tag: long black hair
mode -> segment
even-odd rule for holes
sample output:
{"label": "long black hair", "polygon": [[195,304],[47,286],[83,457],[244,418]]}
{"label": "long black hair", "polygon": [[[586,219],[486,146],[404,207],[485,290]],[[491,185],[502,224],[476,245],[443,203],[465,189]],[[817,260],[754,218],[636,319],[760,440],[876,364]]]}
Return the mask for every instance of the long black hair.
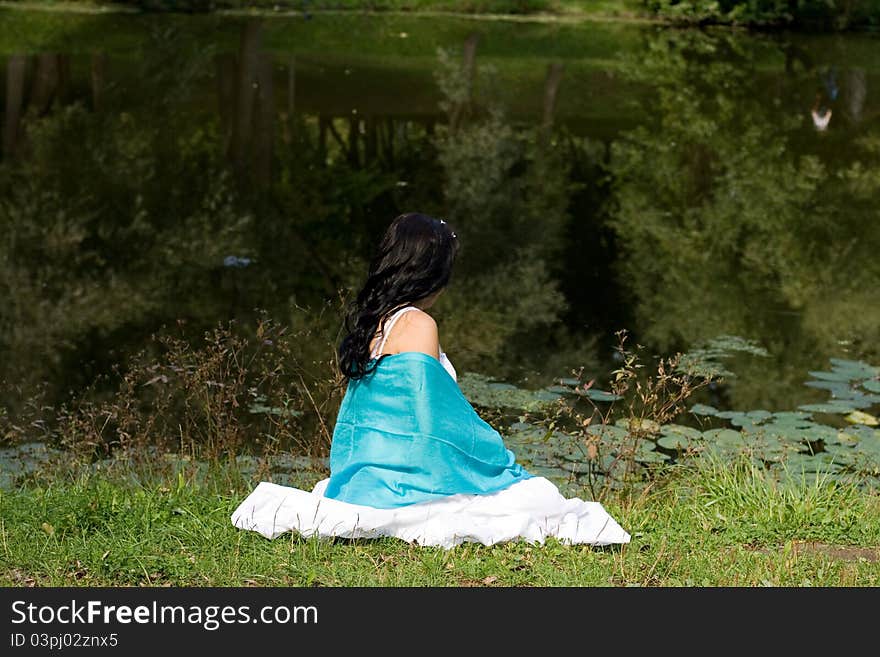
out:
{"label": "long black hair", "polygon": [[395,218],[388,227],[371,262],[366,282],[346,311],[345,324],[346,335],[341,341],[338,351],[339,368],[345,377],[357,379],[373,371],[383,355],[370,368],[370,342],[376,333],[380,320],[384,330],[384,322],[390,312],[428,297],[448,285],[459,246],[456,233],[446,221],[419,213],[404,213]]}

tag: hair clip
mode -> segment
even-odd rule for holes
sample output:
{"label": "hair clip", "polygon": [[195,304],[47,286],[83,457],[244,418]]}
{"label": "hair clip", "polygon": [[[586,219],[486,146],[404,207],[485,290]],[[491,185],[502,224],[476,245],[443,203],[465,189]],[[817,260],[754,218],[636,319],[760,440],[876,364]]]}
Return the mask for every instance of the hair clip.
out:
{"label": "hair clip", "polygon": [[[452,230],[451,235],[453,238],[457,238],[457,236],[455,232],[453,231]],[[438,219],[441,224],[446,224],[446,221],[442,219]]]}

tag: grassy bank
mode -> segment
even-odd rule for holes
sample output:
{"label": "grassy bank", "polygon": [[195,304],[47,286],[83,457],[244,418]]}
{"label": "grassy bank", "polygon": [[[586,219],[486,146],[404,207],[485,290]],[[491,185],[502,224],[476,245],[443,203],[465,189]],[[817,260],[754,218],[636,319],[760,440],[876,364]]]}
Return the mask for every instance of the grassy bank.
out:
{"label": "grassy bank", "polygon": [[[289,533],[273,541],[232,527],[229,516],[255,483],[232,471],[221,469],[198,481],[184,472],[149,475],[123,471],[33,480],[11,491],[0,491],[0,586],[82,585],[223,586],[229,585],[354,586],[472,586],[565,585],[732,586],[770,585],[880,586],[880,496],[827,481],[782,488],[753,467],[706,463],[675,472],[642,494],[605,500],[605,506],[634,537],[630,545],[605,550],[583,546],[508,544],[491,547],[466,545],[450,550],[414,547],[397,540],[357,541],[304,540]],[[301,486],[309,486],[321,476],[317,473],[302,476]]]}
{"label": "grassy bank", "polygon": [[169,11],[196,13],[219,11],[234,11],[299,12],[308,13],[334,11],[410,12],[436,12],[481,15],[603,17],[631,17],[650,14],[640,0],[5,0],[0,4],[26,7],[102,11],[112,10]]}
{"label": "grassy bank", "polygon": [[834,31],[852,28],[877,27],[880,23],[880,0],[801,0],[785,2],[778,0],[623,0],[22,0],[13,3],[8,1],[0,3],[43,8],[105,11],[109,9],[120,10],[198,13],[231,11],[238,12],[288,13],[295,12],[307,15],[325,12],[349,11],[466,14],[470,15],[587,20],[658,20],[675,24],[696,25],[720,24],[765,27],[793,26]]}

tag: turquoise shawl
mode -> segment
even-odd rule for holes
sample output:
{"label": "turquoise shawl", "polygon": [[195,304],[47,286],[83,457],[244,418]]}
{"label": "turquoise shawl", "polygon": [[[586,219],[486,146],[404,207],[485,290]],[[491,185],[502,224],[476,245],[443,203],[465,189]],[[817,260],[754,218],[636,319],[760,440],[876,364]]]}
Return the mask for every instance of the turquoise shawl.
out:
{"label": "turquoise shawl", "polygon": [[423,352],[411,351],[384,356],[373,372],[360,379],[350,379],[335,423],[330,453],[331,475],[323,496],[346,502],[378,508],[394,508],[459,493],[480,494],[496,492],[532,475],[515,462],[515,455],[505,447],[501,435],[478,415],[461,391],[457,383],[437,359]]}

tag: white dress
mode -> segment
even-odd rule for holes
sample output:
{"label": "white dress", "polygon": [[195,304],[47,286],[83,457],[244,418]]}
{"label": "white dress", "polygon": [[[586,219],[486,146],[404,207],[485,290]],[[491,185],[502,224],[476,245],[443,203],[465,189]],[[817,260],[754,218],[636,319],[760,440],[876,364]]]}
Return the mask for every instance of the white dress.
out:
{"label": "white dress", "polygon": [[[240,529],[253,530],[271,540],[291,530],[306,537],[376,538],[395,537],[414,544],[450,548],[466,541],[487,545],[514,540],[543,543],[549,536],[568,544],[582,543],[596,545],[628,543],[631,537],[605,510],[600,503],[564,497],[549,479],[536,476],[516,482],[503,490],[490,494],[456,494],[443,498],[390,509],[380,509],[322,497],[329,479],[320,480],[311,492],[264,481],[242,502],[232,515],[232,523]],[[415,307],[407,306],[395,312],[386,324],[385,334],[371,354],[375,358],[381,353],[388,335],[398,316]],[[439,361],[456,381],[455,369],[441,348]]]}

